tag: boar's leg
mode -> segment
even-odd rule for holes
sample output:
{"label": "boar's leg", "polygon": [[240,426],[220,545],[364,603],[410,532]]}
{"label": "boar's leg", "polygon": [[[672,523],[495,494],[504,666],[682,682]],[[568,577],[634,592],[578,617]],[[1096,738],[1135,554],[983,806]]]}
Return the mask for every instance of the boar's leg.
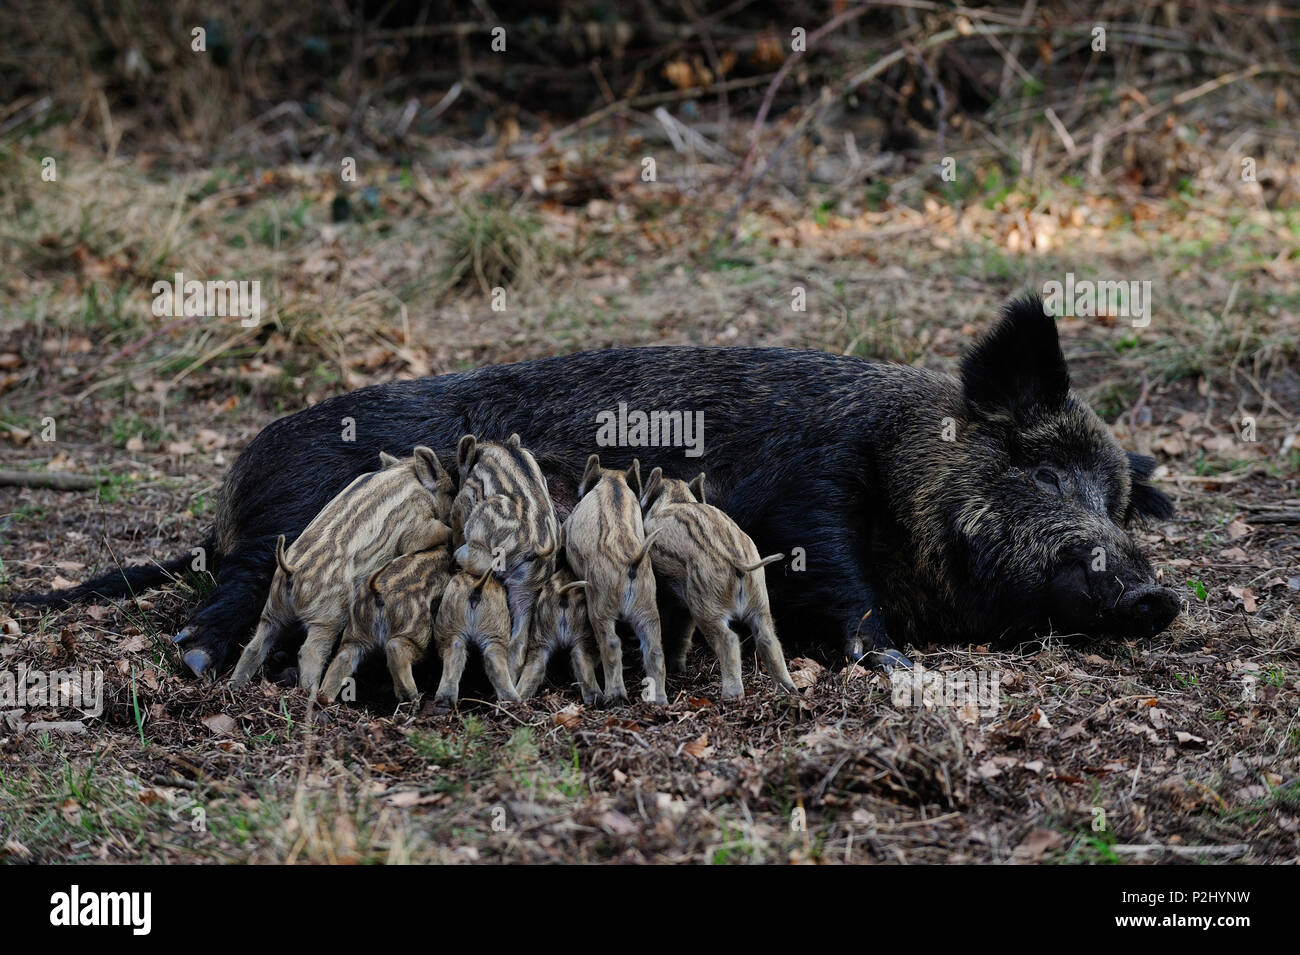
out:
{"label": "boar's leg", "polygon": [[244,638],[257,627],[276,569],[274,551],[277,534],[242,543],[220,558],[216,587],[172,641],[178,645],[184,664],[197,676],[217,676],[225,670],[233,653]]}
{"label": "boar's leg", "polygon": [[[832,483],[815,481],[788,489],[781,502],[767,513],[747,514],[743,506],[734,507],[733,518],[750,534],[761,553],[801,547],[808,557],[806,571],[779,570],[777,565],[767,567],[765,582],[772,606],[780,607],[785,622],[799,629],[810,616],[838,625],[846,658],[886,669],[912,666],[890,641],[879,609],[880,605],[873,583],[867,548],[874,533],[869,515],[853,505],[809,509],[807,501],[831,500],[844,497],[844,489]],[[855,493],[851,500],[864,500]]]}
{"label": "boar's leg", "polygon": [[740,649],[738,635],[723,622],[716,619],[701,618],[696,622],[705,640],[711,648],[719,661],[721,671],[722,695],[723,699],[735,699],[743,696],[743,686],[741,674]]}
{"label": "boar's leg", "polygon": [[896,668],[912,669],[912,662],[894,647],[886,632],[877,609],[877,605],[873,594],[864,605],[862,613],[850,613],[844,621],[845,643],[845,654],[851,662],[865,661],[870,666],[888,672]]}
{"label": "boar's leg", "polygon": [[552,650],[551,645],[543,642],[533,644],[529,650],[524,668],[517,684],[517,689],[520,697],[524,700],[530,699],[535,695],[543,680]]}
{"label": "boar's leg", "polygon": [[465,635],[457,633],[448,638],[440,639],[438,647],[443,666],[441,679],[433,701],[435,710],[444,712],[453,708],[457,702],[459,684],[467,661],[468,652]]}
{"label": "boar's leg", "polygon": [[511,675],[506,646],[498,639],[490,639],[482,649],[482,662],[499,702],[520,702],[520,695],[516,688]]}
{"label": "boar's leg", "polygon": [[571,649],[571,665],[574,677],[577,681],[584,704],[593,705],[601,699],[601,690],[596,678],[593,659],[587,642],[582,639],[577,639]]}

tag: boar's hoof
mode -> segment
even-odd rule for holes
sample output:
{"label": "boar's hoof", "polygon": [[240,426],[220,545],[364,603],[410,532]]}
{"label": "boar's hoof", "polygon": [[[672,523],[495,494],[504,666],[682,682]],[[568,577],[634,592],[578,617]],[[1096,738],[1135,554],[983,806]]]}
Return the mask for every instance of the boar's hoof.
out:
{"label": "boar's hoof", "polygon": [[444,697],[435,697],[432,703],[433,712],[439,714],[445,714],[451,711],[455,705],[455,700]]}
{"label": "boar's hoof", "polygon": [[895,648],[874,649],[866,654],[865,661],[872,667],[888,673],[895,669],[913,669],[913,663]]}
{"label": "boar's hoof", "polygon": [[628,705],[628,697],[625,690],[621,690],[612,693],[608,692],[602,695],[600,702],[601,706],[608,708]]}
{"label": "boar's hoof", "polygon": [[196,677],[210,677],[214,675],[211,655],[205,650],[201,648],[193,648],[183,653],[182,660]]}

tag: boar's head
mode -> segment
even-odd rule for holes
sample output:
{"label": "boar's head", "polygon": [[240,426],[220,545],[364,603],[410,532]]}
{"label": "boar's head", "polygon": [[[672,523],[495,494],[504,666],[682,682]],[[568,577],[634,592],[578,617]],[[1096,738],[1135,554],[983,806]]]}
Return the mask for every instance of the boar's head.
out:
{"label": "boar's head", "polygon": [[1144,518],[1171,516],[1171,500],[1148,483],[1155,462],[1147,457],[1123,451],[1100,418],[1072,390],[1055,323],[1035,296],[1008,304],[1000,323],[965,356],[961,366],[962,427],[942,489],[935,492],[947,532],[946,561],[953,600],[964,606],[965,630],[977,619],[983,631],[1008,635],[1047,631],[1136,637],[1158,634],[1174,620],[1181,604],[1173,592],[1156,584],[1152,568],[1125,528]]}

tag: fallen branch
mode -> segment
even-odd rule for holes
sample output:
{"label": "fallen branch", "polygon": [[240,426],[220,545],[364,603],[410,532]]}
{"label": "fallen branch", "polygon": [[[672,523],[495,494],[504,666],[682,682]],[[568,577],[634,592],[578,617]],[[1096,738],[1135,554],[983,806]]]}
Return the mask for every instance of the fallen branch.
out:
{"label": "fallen branch", "polygon": [[57,490],[86,490],[94,488],[106,480],[96,476],[57,472],[0,470],[0,486],[12,486],[38,488],[49,488]]}

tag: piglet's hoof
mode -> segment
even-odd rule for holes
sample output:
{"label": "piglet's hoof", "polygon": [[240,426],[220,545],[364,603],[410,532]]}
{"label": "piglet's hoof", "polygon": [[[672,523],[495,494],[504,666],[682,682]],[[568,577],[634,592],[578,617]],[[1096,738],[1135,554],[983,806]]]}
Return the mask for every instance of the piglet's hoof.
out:
{"label": "piglet's hoof", "polygon": [[873,668],[879,669],[886,673],[891,672],[895,669],[912,669],[913,665],[911,661],[897,650],[893,648],[875,650],[868,652],[864,659],[867,664]]}

